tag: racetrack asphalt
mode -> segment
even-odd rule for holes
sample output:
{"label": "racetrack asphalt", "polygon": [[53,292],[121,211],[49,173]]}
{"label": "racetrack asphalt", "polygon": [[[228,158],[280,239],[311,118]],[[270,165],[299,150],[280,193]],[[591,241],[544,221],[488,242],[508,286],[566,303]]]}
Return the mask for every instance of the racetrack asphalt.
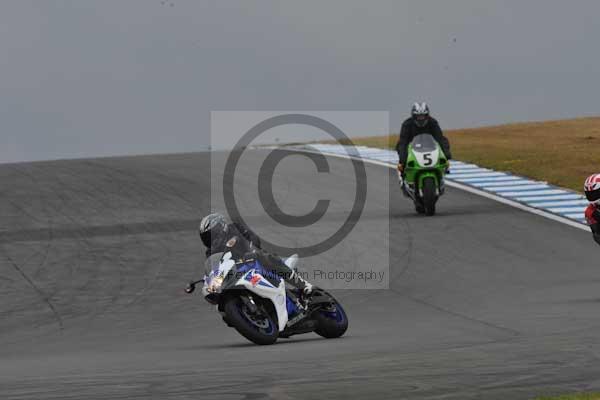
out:
{"label": "racetrack asphalt", "polygon": [[[213,179],[222,175],[225,153],[192,153],[188,154],[56,161],[0,165],[0,399],[472,399],[529,399],[541,394],[600,389],[600,267],[594,258],[599,249],[586,232],[452,188],[438,203],[438,215],[430,218],[416,215],[410,202],[401,196],[392,169],[367,164],[369,194],[387,201],[368,203],[362,217],[367,222],[359,236],[331,250],[325,258],[328,263],[350,264],[361,254],[389,256],[390,290],[334,290],[349,315],[350,327],[343,339],[327,340],[311,334],[281,340],[274,346],[254,346],[225,324],[198,292],[187,296],[181,289],[190,278],[199,277],[204,255],[195,230],[200,216],[210,210],[211,162]],[[274,187],[280,207],[288,212],[310,210],[318,193],[327,193],[343,206],[352,205],[354,173],[347,160],[328,158],[335,182],[319,177],[310,161],[295,156],[278,165]],[[255,201],[256,183],[248,180],[240,186],[238,202],[252,226],[263,232],[279,230]],[[245,153],[240,174],[259,170],[265,151],[253,150]],[[308,227],[291,236],[280,232],[275,235],[294,244],[310,240],[320,233]],[[381,238],[381,225],[389,219],[389,243]],[[339,223],[341,211],[329,221]]]}

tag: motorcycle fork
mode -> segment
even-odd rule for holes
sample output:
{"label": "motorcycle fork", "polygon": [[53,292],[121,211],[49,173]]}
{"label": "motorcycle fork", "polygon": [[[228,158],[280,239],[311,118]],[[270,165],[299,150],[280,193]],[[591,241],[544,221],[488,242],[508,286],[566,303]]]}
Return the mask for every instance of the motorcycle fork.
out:
{"label": "motorcycle fork", "polygon": [[254,302],[254,300],[251,295],[247,296],[244,295],[240,296],[240,297],[242,301],[246,306],[251,313],[256,314],[256,313],[259,309],[258,305]]}

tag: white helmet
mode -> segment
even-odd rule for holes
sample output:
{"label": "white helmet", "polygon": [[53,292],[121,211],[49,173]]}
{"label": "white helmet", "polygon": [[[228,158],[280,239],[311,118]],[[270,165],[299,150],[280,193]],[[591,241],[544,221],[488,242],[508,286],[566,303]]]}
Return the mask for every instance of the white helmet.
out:
{"label": "white helmet", "polygon": [[420,127],[426,126],[429,121],[429,109],[428,105],[424,102],[417,102],[412,105],[411,114],[413,118],[416,125]]}
{"label": "white helmet", "polygon": [[600,205],[600,174],[593,174],[587,178],[584,184],[584,191],[587,199],[592,203]]}

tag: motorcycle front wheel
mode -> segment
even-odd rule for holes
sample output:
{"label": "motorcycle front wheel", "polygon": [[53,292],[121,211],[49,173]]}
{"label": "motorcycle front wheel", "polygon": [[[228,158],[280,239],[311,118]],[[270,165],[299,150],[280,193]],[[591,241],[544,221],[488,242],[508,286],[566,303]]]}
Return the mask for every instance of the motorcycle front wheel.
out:
{"label": "motorcycle front wheel", "polygon": [[423,203],[425,215],[430,216],[435,215],[436,209],[436,203],[437,199],[436,188],[437,190],[435,179],[428,177],[423,180],[423,189],[422,187],[423,195]]}
{"label": "motorcycle front wheel", "polygon": [[254,311],[250,310],[244,301],[238,296],[231,296],[226,302],[223,308],[225,313],[225,317],[228,323],[237,330],[240,334],[253,343],[260,345],[269,345],[275,343],[278,337],[278,327],[276,322],[273,317],[259,308]]}

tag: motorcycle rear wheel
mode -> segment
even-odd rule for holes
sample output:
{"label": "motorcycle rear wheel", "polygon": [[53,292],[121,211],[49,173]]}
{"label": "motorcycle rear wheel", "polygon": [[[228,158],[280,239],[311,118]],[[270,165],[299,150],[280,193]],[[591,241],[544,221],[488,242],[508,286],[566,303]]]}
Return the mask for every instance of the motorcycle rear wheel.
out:
{"label": "motorcycle rear wheel", "polygon": [[317,311],[314,315],[314,317],[319,326],[315,329],[315,333],[325,338],[337,338],[343,336],[348,327],[348,318],[343,308],[332,295],[326,292],[324,293],[331,298],[332,302],[330,306],[322,310]]}

